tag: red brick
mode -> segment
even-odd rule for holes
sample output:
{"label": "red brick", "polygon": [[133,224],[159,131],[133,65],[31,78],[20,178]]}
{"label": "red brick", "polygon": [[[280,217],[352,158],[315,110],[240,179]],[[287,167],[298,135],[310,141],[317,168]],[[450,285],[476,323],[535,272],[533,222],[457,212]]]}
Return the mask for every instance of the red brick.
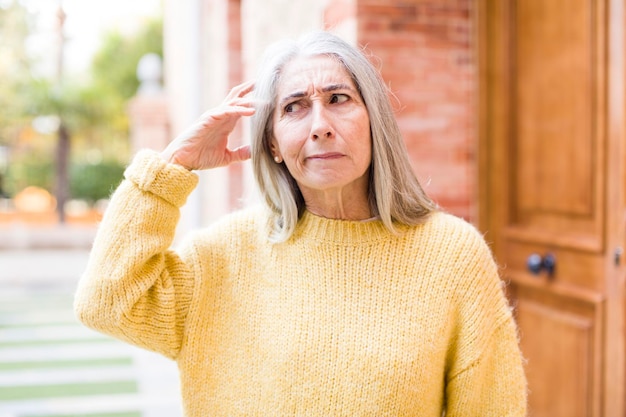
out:
{"label": "red brick", "polygon": [[355,5],[353,1],[349,0],[334,0],[327,5],[324,11],[324,24],[326,28],[331,28],[339,25],[347,20],[354,18],[356,14]]}
{"label": "red brick", "polygon": [[475,77],[477,73],[472,41],[473,31],[472,12],[473,2],[469,0],[416,0],[408,1],[357,0],[357,27],[359,44],[366,44],[369,51],[381,59],[381,73],[394,95],[392,99],[400,127],[404,135],[414,169],[421,179],[428,182],[428,192],[447,209],[466,218],[474,211],[474,197],[477,193],[476,168],[476,140],[474,129],[476,92]]}

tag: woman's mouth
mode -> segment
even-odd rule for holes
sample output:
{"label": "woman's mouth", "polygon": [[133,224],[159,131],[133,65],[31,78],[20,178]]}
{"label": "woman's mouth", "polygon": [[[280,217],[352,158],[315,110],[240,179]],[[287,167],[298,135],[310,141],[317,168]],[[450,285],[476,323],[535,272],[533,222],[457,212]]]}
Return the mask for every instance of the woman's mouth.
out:
{"label": "woman's mouth", "polygon": [[307,159],[312,160],[328,160],[337,159],[343,157],[344,155],[340,153],[336,152],[323,152],[325,153],[320,153],[309,156]]}

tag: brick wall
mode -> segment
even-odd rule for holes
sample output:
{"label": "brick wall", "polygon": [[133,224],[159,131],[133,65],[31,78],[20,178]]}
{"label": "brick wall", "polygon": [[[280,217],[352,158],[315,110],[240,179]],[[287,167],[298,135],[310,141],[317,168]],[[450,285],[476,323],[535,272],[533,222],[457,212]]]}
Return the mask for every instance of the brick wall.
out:
{"label": "brick wall", "polygon": [[444,208],[460,216],[471,219],[476,211],[477,179],[477,141],[474,125],[477,116],[474,104],[476,93],[476,63],[473,54],[472,0],[356,0],[357,41],[380,59],[381,72],[396,97],[397,118],[404,135],[413,166],[427,192]]}

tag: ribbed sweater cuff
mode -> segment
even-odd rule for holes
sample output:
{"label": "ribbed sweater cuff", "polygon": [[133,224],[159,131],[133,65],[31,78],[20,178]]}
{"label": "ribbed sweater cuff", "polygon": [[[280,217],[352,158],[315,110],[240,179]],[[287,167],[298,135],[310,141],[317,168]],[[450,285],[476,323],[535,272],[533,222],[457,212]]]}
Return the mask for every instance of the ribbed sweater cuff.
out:
{"label": "ribbed sweater cuff", "polygon": [[199,176],[178,165],[165,162],[156,151],[150,150],[142,150],[137,153],[132,162],[125,171],[124,175],[126,179],[134,183],[143,191],[151,193],[178,207],[182,207],[185,203],[189,195],[197,185]]}

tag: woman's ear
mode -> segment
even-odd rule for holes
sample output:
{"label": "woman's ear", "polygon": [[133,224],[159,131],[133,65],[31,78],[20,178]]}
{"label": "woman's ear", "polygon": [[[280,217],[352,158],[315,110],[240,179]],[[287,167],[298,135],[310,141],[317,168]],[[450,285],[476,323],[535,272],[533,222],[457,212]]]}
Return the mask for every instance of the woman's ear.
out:
{"label": "woman's ear", "polygon": [[282,158],[280,154],[276,140],[272,137],[269,144],[270,150],[273,157],[276,162],[278,163],[282,162]]}

